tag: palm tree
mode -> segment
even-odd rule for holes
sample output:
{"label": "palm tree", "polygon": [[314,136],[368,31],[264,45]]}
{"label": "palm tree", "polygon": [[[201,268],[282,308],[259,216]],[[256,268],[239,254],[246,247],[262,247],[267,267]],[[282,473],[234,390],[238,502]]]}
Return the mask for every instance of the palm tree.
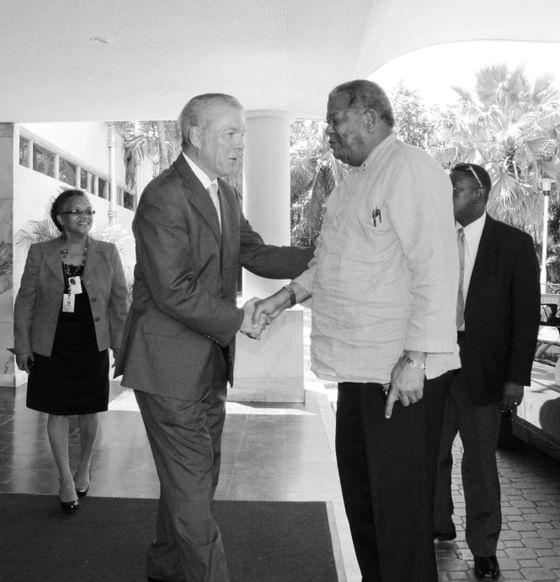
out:
{"label": "palm tree", "polygon": [[150,121],[126,121],[114,122],[115,127],[124,139],[126,175],[126,182],[128,187],[132,189],[136,186],[136,170],[139,164],[146,158],[150,159],[154,165],[154,176],[169,167],[173,162],[179,153],[181,148],[180,130],[178,121],[154,120]]}
{"label": "palm tree", "polygon": [[347,170],[344,164],[335,159],[327,143],[324,128],[325,123],[315,120],[297,120],[292,124],[290,139],[291,216],[291,242],[295,245],[309,246],[313,245],[320,231],[325,209],[325,203],[329,195],[343,177]]}
{"label": "palm tree", "polygon": [[394,131],[397,137],[407,144],[414,145],[429,151],[440,149],[442,144],[439,143],[438,125],[437,121],[440,117],[441,113],[438,109],[425,103],[418,90],[411,89],[406,84],[402,78],[390,92],[390,98],[395,119]]}
{"label": "palm tree", "polygon": [[[154,177],[171,165],[180,153],[182,147],[180,126],[178,121],[154,120],[130,122],[126,121],[114,122],[115,127],[124,139],[126,176],[126,183],[129,188],[134,189],[136,182],[136,171],[138,166],[146,157],[153,162],[153,173]],[[238,160],[235,171],[225,179],[240,193],[242,189],[243,175],[243,160]]]}
{"label": "palm tree", "polygon": [[506,64],[483,67],[477,74],[474,92],[458,87],[453,87],[460,99],[459,104],[444,113],[440,125],[442,140],[448,145],[439,152],[439,158],[447,167],[458,161],[471,161],[485,166],[491,175],[493,186],[488,207],[490,212],[498,218],[528,231],[538,242],[541,238],[542,224],[542,196],[538,196],[540,180],[545,177],[557,180],[560,176],[559,144],[560,126],[560,115],[559,92],[554,86],[553,75],[542,75],[531,84],[526,75],[522,65],[510,70]]}

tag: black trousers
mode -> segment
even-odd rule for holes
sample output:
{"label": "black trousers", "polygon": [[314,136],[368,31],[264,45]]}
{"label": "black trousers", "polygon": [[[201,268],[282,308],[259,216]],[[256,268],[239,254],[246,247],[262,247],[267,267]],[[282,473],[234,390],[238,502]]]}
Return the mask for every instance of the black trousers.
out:
{"label": "black trousers", "polygon": [[464,377],[459,373],[455,378],[445,408],[438,467],[433,525],[436,532],[447,532],[455,529],[452,516],[454,510],[451,489],[453,460],[452,455],[452,445],[458,432],[464,448],[461,464],[462,480],[465,499],[466,519],[466,541],[474,556],[495,556],[502,522],[500,488],[496,456],[501,417],[498,405],[494,403],[483,406],[477,406],[472,403]]}
{"label": "black trousers", "polygon": [[423,400],[406,408],[396,402],[391,419],[384,419],[385,401],[380,383],[340,383],[338,393],[336,436],[337,460],[344,501],[354,545],[364,582],[437,582],[438,578],[434,549],[431,520],[438,448],[445,401],[450,387],[452,376],[451,372],[425,382]]}

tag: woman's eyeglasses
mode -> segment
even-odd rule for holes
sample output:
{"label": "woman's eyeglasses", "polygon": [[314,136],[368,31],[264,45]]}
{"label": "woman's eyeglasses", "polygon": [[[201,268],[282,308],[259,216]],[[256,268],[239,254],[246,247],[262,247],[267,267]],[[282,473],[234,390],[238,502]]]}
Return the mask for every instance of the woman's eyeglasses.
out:
{"label": "woman's eyeglasses", "polygon": [[58,213],[62,215],[83,216],[92,216],[95,214],[95,210],[91,209],[80,210],[78,209],[72,209],[74,210],[65,211]]}

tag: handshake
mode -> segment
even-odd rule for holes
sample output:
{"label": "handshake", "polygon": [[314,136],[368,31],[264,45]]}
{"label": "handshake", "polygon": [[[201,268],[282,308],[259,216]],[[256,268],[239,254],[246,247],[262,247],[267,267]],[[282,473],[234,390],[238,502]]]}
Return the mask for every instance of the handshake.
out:
{"label": "handshake", "polygon": [[264,299],[255,297],[246,302],[243,306],[244,317],[240,331],[253,339],[260,339],[262,332],[274,319],[278,317],[283,310],[293,305],[297,298],[302,299],[310,296],[301,287],[294,282],[290,283],[291,288],[283,287],[274,294]]}
{"label": "handshake", "polygon": [[262,333],[267,326],[281,313],[282,309],[275,308],[270,301],[270,297],[265,299],[254,297],[246,302],[242,307],[244,312],[244,316],[240,331],[251,339],[260,340]]}

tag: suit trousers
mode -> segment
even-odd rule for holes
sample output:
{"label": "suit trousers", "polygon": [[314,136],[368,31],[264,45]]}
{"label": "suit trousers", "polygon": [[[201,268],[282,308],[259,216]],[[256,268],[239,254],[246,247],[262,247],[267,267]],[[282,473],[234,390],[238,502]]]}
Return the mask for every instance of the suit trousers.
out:
{"label": "suit trousers", "polygon": [[452,444],[458,432],[464,448],[461,466],[466,508],[466,541],[474,556],[495,556],[501,524],[500,489],[496,458],[496,450],[500,427],[500,413],[497,403],[477,407],[472,403],[462,374],[458,373],[454,380],[448,400],[446,404],[442,431],[434,510],[434,531],[443,533],[453,531],[454,525],[452,520],[453,506],[451,487],[452,460]]}
{"label": "suit trousers", "polygon": [[424,396],[418,403],[405,407],[396,402],[391,419],[384,418],[385,400],[380,383],[339,383],[336,428],[336,453],[343,498],[363,582],[437,582],[438,578],[431,527],[433,492],[441,425],[445,401],[449,390],[452,374],[448,373],[424,383]]}
{"label": "suit trousers", "polygon": [[148,436],[160,482],[160,493],[155,538],[148,548],[147,574],[155,579],[172,582],[230,582],[220,530],[212,514],[212,503],[219,476],[221,440],[225,416],[225,406],[227,391],[226,373],[227,369],[223,349],[216,345],[213,377],[200,400],[178,400],[136,390],[136,396]]}

